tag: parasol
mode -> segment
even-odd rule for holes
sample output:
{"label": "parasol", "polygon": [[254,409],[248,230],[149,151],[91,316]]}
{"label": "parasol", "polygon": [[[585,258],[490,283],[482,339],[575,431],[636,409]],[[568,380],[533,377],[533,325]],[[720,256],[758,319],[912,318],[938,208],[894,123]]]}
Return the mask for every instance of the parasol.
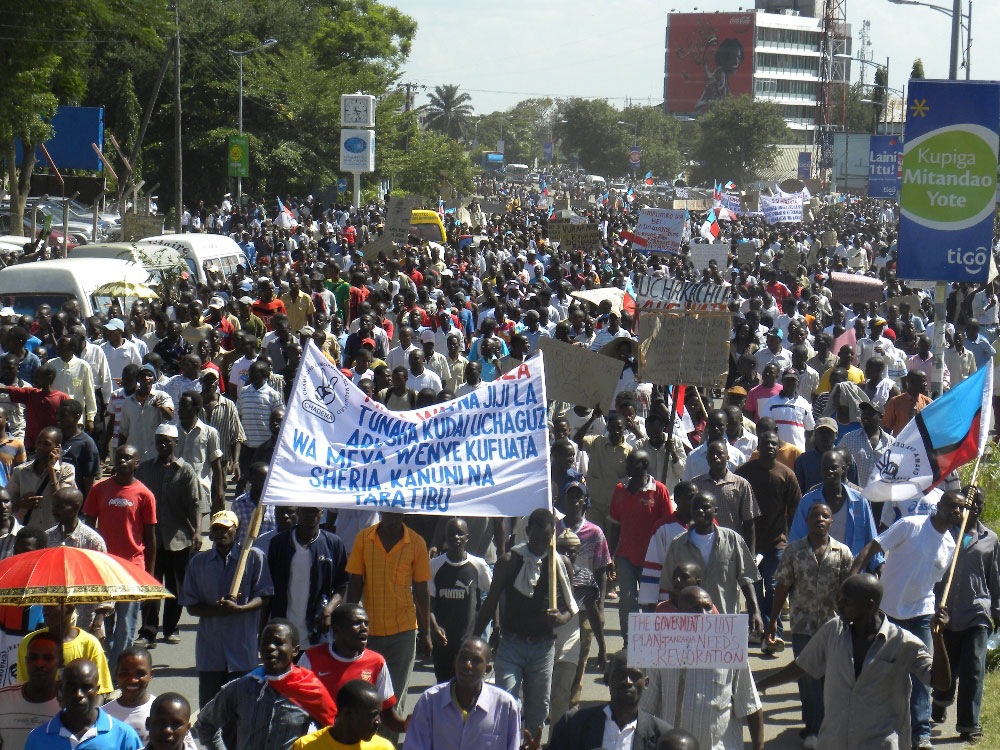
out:
{"label": "parasol", "polygon": [[109,601],[133,601],[173,597],[162,584],[137,566],[119,557],[93,550],[61,546],[17,554],[0,562],[0,604],[17,606],[98,603]]}
{"label": "parasol", "polygon": [[91,294],[96,297],[155,299],[159,298],[157,293],[146,285],[138,282],[124,281],[112,281],[101,285]]}

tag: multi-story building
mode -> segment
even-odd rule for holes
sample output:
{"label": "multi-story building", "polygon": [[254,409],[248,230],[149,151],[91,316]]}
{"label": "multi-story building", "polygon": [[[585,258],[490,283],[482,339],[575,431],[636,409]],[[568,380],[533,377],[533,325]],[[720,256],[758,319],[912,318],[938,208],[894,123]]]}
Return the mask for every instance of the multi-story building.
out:
{"label": "multi-story building", "polygon": [[[786,121],[802,142],[812,142],[810,131],[815,130],[820,96],[820,75],[823,52],[823,19],[815,16],[822,8],[822,0],[758,0],[758,5],[782,10],[774,13],[759,9],[735,13],[669,13],[666,35],[664,90],[665,112],[696,117],[705,112],[716,100],[744,94],[779,104]],[[850,31],[848,27],[834,46],[836,79],[849,81],[849,71],[846,67],[850,50]]]}

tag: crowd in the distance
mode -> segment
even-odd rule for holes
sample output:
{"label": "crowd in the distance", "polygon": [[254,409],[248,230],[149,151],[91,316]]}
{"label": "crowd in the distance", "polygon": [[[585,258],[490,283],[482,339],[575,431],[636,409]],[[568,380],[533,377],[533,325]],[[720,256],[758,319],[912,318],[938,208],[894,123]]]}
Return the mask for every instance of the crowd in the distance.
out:
{"label": "crowd in the distance", "polygon": [[[491,184],[483,190],[506,201],[506,211],[487,216],[473,200],[466,225],[445,213],[446,244],[418,242],[373,253],[366,245],[382,232],[383,203],[362,208],[289,201],[297,221],[275,223],[260,204],[195,209],[185,228],[228,233],[248,259],[230,277],[209,266],[207,285],[185,275],[153,301],[131,301],[85,318],[77,301],[24,314],[0,308],[0,558],[62,544],[111,552],[158,577],[175,600],[0,609],[0,735],[6,747],[55,747],[55,737],[106,739],[89,747],[211,748],[385,748],[400,738],[405,749],[536,746],[547,722],[549,747],[730,748],[742,746],[745,725],[755,748],[763,747],[762,688],[799,678],[803,747],[930,746],[932,723],[943,724],[953,703],[960,735],[977,740],[987,639],[1000,616],[997,536],[979,520],[985,497],[950,477],[937,491],[894,503],[869,503],[863,488],[880,453],[929,400],[934,312],[926,294],[895,279],[895,220],[886,206],[866,201],[828,205],[808,224],[770,227],[751,215],[726,226],[730,268],[694,269],[687,254],[648,257],[622,238],[635,227],[637,206],[625,196],[591,206],[585,219],[600,229],[600,245],[573,249],[548,239],[551,208],[536,208],[537,190]],[[501,375],[534,354],[545,336],[612,356],[621,375],[610,414],[590,404],[550,403],[552,506],[522,519],[451,518],[267,505],[257,538],[247,540],[301,356],[310,340],[368,395],[395,411],[445,402]],[[715,390],[641,381],[635,310],[621,294],[594,306],[573,292],[626,286],[646,275],[728,285],[733,322],[728,378]],[[630,611],[749,613],[752,640],[768,655],[790,646],[796,659],[778,674],[754,675],[748,670],[689,670],[682,688],[678,670],[638,670],[605,647],[605,603],[617,602],[619,631],[627,640]],[[945,387],[955,386],[994,356],[999,307],[993,285],[957,284],[949,291]],[[152,695],[150,648],[180,641],[183,609],[198,620],[195,649],[198,696]],[[829,272],[840,270],[880,277],[886,299],[844,307],[830,290]],[[577,709],[594,640],[611,696],[605,707]],[[422,658],[439,682],[407,708],[407,685]],[[557,608],[550,608],[548,557],[553,534],[558,543]],[[956,584],[943,602],[939,584],[958,545]],[[241,549],[252,544],[238,597],[229,596]],[[964,508],[971,513],[964,539],[953,538]],[[56,681],[59,642],[65,667]]]}

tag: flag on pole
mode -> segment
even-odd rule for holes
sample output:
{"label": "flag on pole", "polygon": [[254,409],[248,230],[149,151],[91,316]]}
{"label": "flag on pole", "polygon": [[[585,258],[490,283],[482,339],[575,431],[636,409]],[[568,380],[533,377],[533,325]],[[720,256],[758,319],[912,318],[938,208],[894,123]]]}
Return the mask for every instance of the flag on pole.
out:
{"label": "flag on pole", "polygon": [[625,289],[625,294],[623,300],[623,310],[633,316],[633,320],[634,318],[636,310],[637,294],[633,286],[631,278],[628,278]]}
{"label": "flag on pole", "polygon": [[716,216],[715,210],[713,208],[706,217],[706,219],[700,231],[701,236],[707,239],[713,240],[719,237],[721,229]]}
{"label": "flag on pole", "polygon": [[651,171],[648,171],[645,176],[645,184],[650,185],[652,185],[654,181],[653,180],[653,175]]}
{"label": "flag on pole", "polygon": [[730,180],[726,182],[724,186],[726,190],[731,190],[735,188],[736,186],[734,182]]}
{"label": "flag on pole", "polygon": [[988,436],[991,414],[993,375],[993,360],[988,361],[968,378],[925,407],[906,425],[895,440],[877,460],[866,485],[864,494],[870,501],[881,502],[910,499],[930,491],[953,471],[982,453]]}
{"label": "flag on pole", "polygon": [[719,183],[715,181],[714,186],[713,197],[715,202],[717,203],[721,202],[722,196],[721,188]]}
{"label": "flag on pole", "polygon": [[284,205],[279,195],[277,198],[279,212],[274,222],[281,228],[286,229],[298,225],[297,219],[291,209]]}

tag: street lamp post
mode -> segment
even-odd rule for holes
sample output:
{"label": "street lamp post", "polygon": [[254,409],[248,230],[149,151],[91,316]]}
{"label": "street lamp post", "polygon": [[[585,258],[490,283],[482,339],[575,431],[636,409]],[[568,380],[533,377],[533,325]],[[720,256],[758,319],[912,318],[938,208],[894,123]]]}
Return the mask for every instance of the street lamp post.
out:
{"label": "street lamp post", "polygon": [[[243,58],[248,55],[261,50],[274,46],[278,41],[274,38],[269,38],[260,45],[256,47],[242,51],[228,50],[237,60],[239,71],[239,94],[238,117],[238,135],[243,136]],[[237,175],[237,190],[236,205],[239,206],[241,201],[241,177]]]}
{"label": "street lamp post", "polygon": [[[633,149],[638,147],[637,139],[638,131],[638,123],[633,124],[623,121],[618,121],[617,124],[635,128],[634,129]],[[637,181],[637,173],[638,165],[633,165],[633,182]]]}
{"label": "street lamp post", "polygon": [[[938,397],[943,391],[943,376],[945,343],[947,284],[939,280],[935,286],[935,325],[933,347],[933,366],[931,382],[932,397]],[[960,39],[962,24],[962,0],[953,0],[952,9],[919,0],[889,0],[895,4],[906,5],[917,5],[930,8],[949,16],[951,20],[951,44],[949,66],[949,80],[957,80]],[[966,28],[967,36],[971,44],[971,7]],[[966,72],[967,80],[969,76],[969,66],[967,61]]]}

